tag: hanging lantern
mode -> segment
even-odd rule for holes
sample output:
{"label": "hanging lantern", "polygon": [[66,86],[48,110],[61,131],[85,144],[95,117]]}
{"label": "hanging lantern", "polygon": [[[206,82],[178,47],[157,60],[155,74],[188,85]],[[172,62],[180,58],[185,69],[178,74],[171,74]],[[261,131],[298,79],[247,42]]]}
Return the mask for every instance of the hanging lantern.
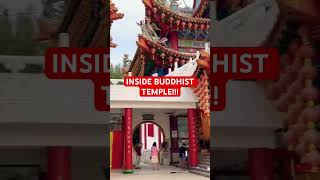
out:
{"label": "hanging lantern", "polygon": [[156,17],[157,9],[158,8],[153,8],[154,17],[155,15]]}
{"label": "hanging lantern", "polygon": [[163,12],[161,15],[162,22],[164,22],[164,20],[165,14]]}
{"label": "hanging lantern", "polygon": [[309,129],[311,130],[306,131],[303,137],[304,141],[311,144],[319,144],[320,142],[320,132],[318,132],[318,131],[314,129]]}
{"label": "hanging lantern", "polygon": [[312,151],[305,155],[302,159],[302,163],[304,163],[309,164],[313,166],[317,166],[320,165],[320,155],[318,151],[314,150],[312,150]]}
{"label": "hanging lantern", "polygon": [[301,117],[303,121],[303,122],[307,123],[305,122],[316,122],[320,120],[320,111],[315,108],[311,107],[307,107],[309,108],[304,109],[301,114]]}
{"label": "hanging lantern", "polygon": [[318,99],[318,94],[319,96],[317,88],[312,87],[308,87],[304,89],[303,88],[302,94],[303,98],[307,101],[312,101]]}
{"label": "hanging lantern", "polygon": [[202,131],[204,140],[210,140],[210,110],[209,113],[207,109],[204,113],[206,114],[205,117],[203,117],[201,118],[202,122]]}
{"label": "hanging lantern", "polygon": [[301,142],[296,146],[295,151],[296,153],[301,156],[307,153],[308,149],[307,148],[307,144],[305,142]]}
{"label": "hanging lantern", "polygon": [[310,58],[314,57],[315,53],[314,47],[313,49],[311,46],[307,45],[303,45],[300,49],[301,56],[304,58]]}
{"label": "hanging lantern", "polygon": [[166,53],[161,53],[160,57],[163,59],[164,59],[166,55],[164,54]]}
{"label": "hanging lantern", "polygon": [[203,31],[203,30],[205,26],[206,25],[202,24],[200,26],[200,30]]}
{"label": "hanging lantern", "polygon": [[296,123],[298,124],[294,124],[292,127],[292,131],[296,134],[295,135],[299,137],[301,136],[307,131],[308,127],[307,128],[306,124],[302,123]]}
{"label": "hanging lantern", "polygon": [[210,25],[208,23],[206,26],[206,27],[207,32],[210,28]]}
{"label": "hanging lantern", "polygon": [[306,79],[314,79],[317,75],[317,69],[312,66],[304,66],[300,72],[302,77]]}
{"label": "hanging lantern", "polygon": [[185,22],[182,22],[182,27],[184,31],[186,24]]}
{"label": "hanging lantern", "polygon": [[286,143],[288,145],[296,145],[297,143],[297,138],[293,131],[291,130],[287,131],[289,132],[284,133],[283,139],[284,143]]}
{"label": "hanging lantern", "polygon": [[154,48],[151,49],[152,55],[152,59],[154,60],[155,59],[154,54],[155,56],[156,49]]}

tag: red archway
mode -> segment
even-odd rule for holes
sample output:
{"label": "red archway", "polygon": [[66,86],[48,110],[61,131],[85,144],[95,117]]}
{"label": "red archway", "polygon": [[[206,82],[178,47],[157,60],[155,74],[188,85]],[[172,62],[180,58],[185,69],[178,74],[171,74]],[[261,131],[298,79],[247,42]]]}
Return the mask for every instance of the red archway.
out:
{"label": "red archway", "polygon": [[[158,138],[153,142],[157,142],[157,146],[159,149],[160,150],[162,146],[162,143],[165,142],[165,132],[162,127],[162,126],[157,123],[153,121],[144,121],[142,122],[141,122],[136,125],[135,126],[133,130],[133,135],[135,136],[135,134],[139,133],[139,140],[135,139],[132,141],[134,146],[136,142],[142,142],[143,144],[143,149],[149,149],[147,148],[151,145],[149,141],[148,143],[149,137],[150,137],[154,136]],[[152,133],[150,133],[151,128],[154,129],[154,127],[155,125],[158,129],[158,131],[154,132],[154,130],[152,130]],[[144,129],[143,131],[141,130]],[[133,137],[135,138],[137,137]],[[150,126],[151,125],[153,126]]]}

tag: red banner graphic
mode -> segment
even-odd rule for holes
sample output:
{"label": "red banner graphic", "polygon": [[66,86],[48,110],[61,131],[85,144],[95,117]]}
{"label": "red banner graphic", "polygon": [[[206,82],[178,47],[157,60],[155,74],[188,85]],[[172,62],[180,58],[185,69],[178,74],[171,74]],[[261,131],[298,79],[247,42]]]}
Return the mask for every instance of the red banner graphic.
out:
{"label": "red banner graphic", "polygon": [[91,80],[94,84],[94,100],[96,109],[100,111],[110,111],[109,99],[110,73],[110,67],[109,48],[50,48],[46,50],[45,59],[45,73],[48,78],[53,79],[84,79]]}
{"label": "red banner graphic", "polygon": [[225,109],[226,103],[226,83],[230,80],[274,80],[278,78],[279,74],[280,67],[278,50],[274,48],[264,48],[256,47],[250,48],[246,47],[236,48],[222,47],[224,48],[211,48],[211,77],[210,81],[211,91],[211,111],[221,111]]}
{"label": "red banner graphic", "polygon": [[139,87],[140,95],[141,96],[158,97],[156,96],[165,97],[174,97],[181,96],[181,87],[196,87],[198,82],[196,77],[181,77],[175,76],[177,77],[125,77],[124,80],[124,85],[127,86],[135,86]]}

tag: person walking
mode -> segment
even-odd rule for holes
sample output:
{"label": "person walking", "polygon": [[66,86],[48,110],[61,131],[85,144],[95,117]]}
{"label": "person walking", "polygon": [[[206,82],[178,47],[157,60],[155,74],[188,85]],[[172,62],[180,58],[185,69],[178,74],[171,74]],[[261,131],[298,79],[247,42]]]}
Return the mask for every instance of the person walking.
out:
{"label": "person walking", "polygon": [[142,151],[141,153],[142,149],[142,144],[140,141],[135,148],[136,154],[136,169],[141,169],[140,163],[141,161]]}
{"label": "person walking", "polygon": [[186,157],[186,152],[187,150],[185,146],[186,146],[184,142],[181,147],[179,149],[179,154],[180,162],[180,166],[182,169],[185,165]]}
{"label": "person walking", "polygon": [[153,170],[157,170],[155,169],[159,170],[160,169],[159,166],[159,156],[158,158],[159,151],[157,147],[157,146],[156,142],[154,142],[152,147],[151,148],[151,157],[150,155],[151,162],[153,166]]}

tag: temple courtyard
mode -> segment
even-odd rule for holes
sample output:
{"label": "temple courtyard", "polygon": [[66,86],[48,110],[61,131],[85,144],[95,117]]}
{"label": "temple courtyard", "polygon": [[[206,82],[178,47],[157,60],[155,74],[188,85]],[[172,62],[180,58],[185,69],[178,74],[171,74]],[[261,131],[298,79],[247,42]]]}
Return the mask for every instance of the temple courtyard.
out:
{"label": "temple courtyard", "polygon": [[147,164],[143,163],[141,165],[142,169],[135,169],[135,170],[134,174],[124,174],[123,175],[122,170],[113,170],[112,169],[110,178],[113,180],[139,180],[143,179],[162,180],[166,179],[185,180],[208,180],[211,178],[208,178],[194,174],[188,172],[188,171],[172,166],[161,166],[160,170],[153,170],[151,166]]}

